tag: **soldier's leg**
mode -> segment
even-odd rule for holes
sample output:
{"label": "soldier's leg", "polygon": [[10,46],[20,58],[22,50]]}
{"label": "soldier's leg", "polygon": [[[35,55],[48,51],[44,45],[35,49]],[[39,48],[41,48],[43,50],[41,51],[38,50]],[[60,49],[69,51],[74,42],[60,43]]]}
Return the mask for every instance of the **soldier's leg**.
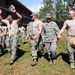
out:
{"label": "soldier's leg", "polygon": [[56,64],[56,49],[57,47],[56,40],[53,40],[51,44],[50,51],[51,49],[50,53],[51,51],[51,55],[53,63],[54,64]]}
{"label": "soldier's leg", "polygon": [[38,44],[39,44],[38,49],[39,47],[40,55],[43,56],[44,56],[44,52],[43,43],[41,39]]}
{"label": "soldier's leg", "polygon": [[52,60],[50,50],[51,45],[50,44],[52,43],[48,42],[45,42],[45,47],[47,51],[48,55],[48,57],[50,60],[50,64],[52,64]]}
{"label": "soldier's leg", "polygon": [[7,50],[8,50],[9,55],[11,55],[11,50],[10,45],[11,47],[10,41],[10,37],[8,36],[6,36],[6,42],[5,40]]}
{"label": "soldier's leg", "polygon": [[17,56],[16,55],[17,49],[18,37],[17,35],[16,35],[12,37],[12,47],[11,58],[11,62],[9,63],[13,64],[15,59]]}
{"label": "soldier's leg", "polygon": [[69,59],[71,68],[75,68],[74,63],[74,50],[70,45],[69,41],[71,37],[67,37],[67,48],[69,55]]}
{"label": "soldier's leg", "polygon": [[23,32],[22,37],[22,42],[24,45],[25,41],[25,34]]}
{"label": "soldier's leg", "polygon": [[2,37],[0,37],[0,50],[2,54],[4,53],[4,49],[2,45],[2,40],[3,42]]}
{"label": "soldier's leg", "polygon": [[32,55],[33,63],[30,65],[35,66],[37,63],[37,41],[35,40],[31,40],[32,53]]}

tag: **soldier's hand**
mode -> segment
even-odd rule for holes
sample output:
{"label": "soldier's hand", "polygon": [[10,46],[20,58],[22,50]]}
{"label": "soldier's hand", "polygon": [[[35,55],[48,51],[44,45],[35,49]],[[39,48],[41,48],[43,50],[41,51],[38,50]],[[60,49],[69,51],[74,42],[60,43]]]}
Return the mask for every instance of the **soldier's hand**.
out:
{"label": "soldier's hand", "polygon": [[61,35],[59,33],[57,37],[59,40],[61,37]]}
{"label": "soldier's hand", "polygon": [[15,13],[16,13],[16,9],[13,9],[12,12]]}
{"label": "soldier's hand", "polygon": [[0,13],[1,15],[2,11],[0,8]]}
{"label": "soldier's hand", "polygon": [[36,40],[38,36],[36,34],[33,38],[33,40]]}
{"label": "soldier's hand", "polygon": [[30,37],[26,37],[26,40],[30,39],[28,38]]}

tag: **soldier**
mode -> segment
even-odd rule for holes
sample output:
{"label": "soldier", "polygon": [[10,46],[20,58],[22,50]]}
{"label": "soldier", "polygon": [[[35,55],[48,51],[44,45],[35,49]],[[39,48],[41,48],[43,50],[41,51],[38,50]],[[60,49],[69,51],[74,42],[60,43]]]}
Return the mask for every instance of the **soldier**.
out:
{"label": "soldier", "polygon": [[[9,16],[5,19],[2,18],[1,13],[2,15],[2,10],[0,8],[0,20],[7,25],[8,29],[7,31],[6,42],[6,46],[8,50],[8,52],[9,52],[11,57],[10,64],[11,66],[13,64],[16,57],[17,46],[18,38],[18,34],[17,36],[18,30],[18,23],[21,21],[22,17],[16,10],[17,9],[13,9],[12,12],[16,14],[18,17],[18,19],[16,20],[13,19],[11,15],[7,15]],[[12,49],[11,50],[11,48],[12,48]]]}
{"label": "soldier", "polygon": [[50,64],[53,64],[51,63],[56,64],[56,54],[57,42],[56,44],[57,40],[57,37],[59,29],[55,21],[54,23],[51,19],[51,17],[50,13],[47,13],[46,16],[47,21],[48,22],[44,23],[43,27],[44,31],[44,39],[45,47],[47,51],[48,55],[48,57],[50,60]]}
{"label": "soldier", "polygon": [[3,42],[3,36],[5,36],[5,33],[2,27],[2,22],[0,22],[0,50],[2,53],[3,55],[4,51],[3,44],[4,40]]}
{"label": "soldier", "polygon": [[[5,34],[3,37],[2,35],[2,44],[3,48],[5,48],[5,44],[6,36]],[[7,26],[2,26],[3,31],[6,33]]]}
{"label": "soldier", "polygon": [[20,35],[22,42],[22,44],[25,44],[25,29],[22,25],[20,28],[19,26]]}
{"label": "soldier", "polygon": [[43,56],[43,52],[41,46],[42,46],[41,43],[42,45],[42,40],[41,36],[42,28],[43,23],[39,20],[38,19],[38,15],[36,13],[32,13],[31,17],[32,15],[32,20],[33,20],[35,21],[31,22],[32,27],[31,25],[32,29],[32,33],[29,35],[31,39],[32,55],[33,61],[31,65],[31,66],[35,66],[37,63],[37,57],[38,59],[37,51],[37,47]]}
{"label": "soldier", "polygon": [[64,23],[62,28],[59,33],[58,38],[61,38],[61,36],[65,29],[67,28],[68,35],[67,36],[67,48],[69,55],[69,59],[71,68],[75,68],[74,63],[74,48],[70,45],[70,41],[74,36],[75,38],[75,11],[73,10],[69,10],[68,14],[69,12],[69,16],[70,20],[66,20]]}

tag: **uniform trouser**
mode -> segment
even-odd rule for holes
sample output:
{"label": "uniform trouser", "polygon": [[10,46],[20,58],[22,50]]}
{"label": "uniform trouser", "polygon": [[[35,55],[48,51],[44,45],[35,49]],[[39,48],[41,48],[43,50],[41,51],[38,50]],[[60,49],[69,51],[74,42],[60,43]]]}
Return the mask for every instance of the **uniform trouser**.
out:
{"label": "uniform trouser", "polygon": [[22,43],[26,42],[25,41],[25,35],[23,31],[21,34]]}
{"label": "uniform trouser", "polygon": [[5,36],[6,35],[2,36],[2,45],[4,48],[5,44]]}
{"label": "uniform trouser", "polygon": [[6,36],[6,46],[8,50],[8,51],[10,54],[12,60],[15,60],[16,56],[17,47],[18,43],[18,35],[16,35],[9,37],[10,36]]}
{"label": "uniform trouser", "polygon": [[55,38],[52,42],[45,42],[45,47],[46,49],[48,54],[48,58],[56,58],[56,50],[57,46]]}
{"label": "uniform trouser", "polygon": [[2,37],[0,37],[0,50],[3,54],[4,50],[2,44]]}
{"label": "uniform trouser", "polygon": [[40,52],[42,56],[44,53],[43,47],[42,38],[40,37],[35,40],[31,40],[32,53],[32,57],[33,59],[37,59],[37,47]]}
{"label": "uniform trouser", "polygon": [[69,55],[69,59],[70,63],[73,62],[74,62],[74,49],[75,48],[71,47],[70,43],[70,39],[74,36],[68,36],[67,39],[67,48]]}

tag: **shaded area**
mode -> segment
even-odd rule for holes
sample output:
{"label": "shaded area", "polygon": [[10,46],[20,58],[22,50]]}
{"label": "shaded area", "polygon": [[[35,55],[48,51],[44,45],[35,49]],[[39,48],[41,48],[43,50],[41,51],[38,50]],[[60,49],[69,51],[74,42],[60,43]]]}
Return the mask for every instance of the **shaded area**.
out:
{"label": "shaded area", "polygon": [[48,61],[50,61],[49,57],[48,59],[48,55],[47,51],[44,55],[44,58]]}
{"label": "shaded area", "polygon": [[26,51],[24,51],[21,49],[17,48],[17,55],[16,53],[17,56],[15,60],[16,61],[26,53]]}
{"label": "shaded area", "polygon": [[61,53],[59,54],[58,54],[56,58],[58,58],[60,56],[62,57],[62,61],[63,59],[66,63],[70,64],[69,59],[69,55],[65,53]]}
{"label": "shaded area", "polygon": [[4,48],[1,44],[0,47],[0,56],[6,55],[5,54],[9,51],[5,50],[6,47],[4,43]]}
{"label": "shaded area", "polygon": [[[61,53],[56,56],[56,61],[58,57],[61,56],[62,57],[62,61],[63,59],[66,63],[70,64],[69,59],[69,55],[65,53]],[[46,52],[44,56],[47,61],[51,60],[48,58],[48,53]]]}
{"label": "shaded area", "polygon": [[0,56],[2,56],[6,54],[7,53],[9,52],[7,50],[3,50],[3,52],[0,52]]}
{"label": "shaded area", "polygon": [[24,44],[20,43],[22,44],[18,44],[18,47],[21,47],[19,46],[29,43],[27,42],[22,43]]}

